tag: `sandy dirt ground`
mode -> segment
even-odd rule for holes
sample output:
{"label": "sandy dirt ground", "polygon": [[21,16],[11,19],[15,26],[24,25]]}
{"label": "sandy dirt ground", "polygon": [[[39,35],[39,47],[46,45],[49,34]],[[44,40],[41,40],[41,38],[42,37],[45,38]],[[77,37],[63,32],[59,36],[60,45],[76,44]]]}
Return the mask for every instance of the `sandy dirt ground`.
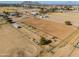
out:
{"label": "sandy dirt ground", "polygon": [[72,13],[68,12],[70,13],[53,13],[49,14],[49,18],[46,19],[49,20],[54,21],[59,23],[63,23],[66,24],[63,22],[67,21],[71,21],[71,23],[75,26],[79,26],[79,13]]}
{"label": "sandy dirt ground", "polygon": [[[47,18],[44,19],[46,20],[40,19],[35,18],[28,14],[28,15],[24,12],[26,10],[19,8],[18,9],[15,7],[13,7],[9,9],[7,6],[6,8],[4,7],[0,10],[3,11],[7,11],[12,12],[17,10],[19,11],[20,9],[22,13],[23,11],[24,15],[23,16],[19,18],[17,17],[11,17],[13,21],[20,22],[21,22],[25,25],[22,26],[22,28],[18,29],[15,28],[9,24],[2,25],[0,28],[0,56],[21,56],[19,55],[20,51],[22,52],[23,56],[38,56],[42,48],[34,42],[33,43],[33,39],[35,39],[40,40],[40,34],[42,37],[43,31],[46,35],[45,37],[49,35],[50,36],[52,37],[55,36],[58,38],[56,39],[62,39],[60,40],[59,40],[57,44],[53,44],[53,41],[50,45],[52,46],[54,45],[56,46],[55,49],[53,49],[49,52],[48,52],[45,50],[43,54],[39,56],[56,56],[54,57],[62,56],[60,57],[69,56],[79,56],[79,52],[78,54],[79,49],[74,47],[74,46],[79,40],[79,28],[77,32],[76,30],[78,29],[75,26],[78,26],[79,26],[79,14],[77,13],[53,13],[49,14],[49,18],[45,19]],[[37,30],[42,31],[38,33],[39,35],[38,35],[34,33],[30,31],[32,30],[27,29],[26,26],[27,24],[37,28]],[[64,22],[66,21],[71,21],[71,22],[74,26],[70,26],[66,25],[65,24]],[[29,16],[31,18],[26,17]],[[54,51],[54,55],[52,52]],[[28,10],[31,11],[33,10]]]}
{"label": "sandy dirt ground", "polygon": [[40,47],[39,47],[31,41],[28,41],[31,39],[26,38],[28,37],[23,35],[11,26],[9,25],[11,24],[5,24],[7,25],[2,25],[2,27],[0,29],[0,56],[18,56],[17,52],[18,54],[18,50],[21,50],[19,51],[23,50],[25,54],[25,56],[33,56],[37,55],[39,51],[37,50],[40,50]]}
{"label": "sandy dirt ground", "polygon": [[[79,30],[75,33],[77,34],[73,33],[76,34],[72,37],[71,35],[69,38],[66,38],[71,41],[67,42],[68,43],[64,42],[65,43],[67,43],[63,46],[58,48],[57,49],[54,55],[52,56],[59,56],[63,57],[68,56],[79,56],[78,49],[79,48],[74,47],[77,43],[78,41],[79,43]],[[62,43],[59,45],[64,45]],[[70,39],[70,37],[71,37],[71,38]]]}

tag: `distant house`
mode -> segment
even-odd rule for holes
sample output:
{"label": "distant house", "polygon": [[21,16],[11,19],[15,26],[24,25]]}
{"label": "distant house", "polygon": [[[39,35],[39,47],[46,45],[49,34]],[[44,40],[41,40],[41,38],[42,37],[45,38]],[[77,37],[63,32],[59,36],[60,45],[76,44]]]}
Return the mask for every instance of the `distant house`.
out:
{"label": "distant house", "polygon": [[16,16],[16,13],[10,13],[10,16]]}
{"label": "distant house", "polygon": [[34,16],[38,15],[40,13],[33,11],[30,13]]}
{"label": "distant house", "polygon": [[0,13],[0,16],[5,16],[5,14],[4,13]]}
{"label": "distant house", "polygon": [[50,17],[46,14],[42,15],[39,15],[36,17],[41,19],[44,18],[48,18]]}
{"label": "distant house", "polygon": [[79,11],[79,6],[72,6],[73,9]]}

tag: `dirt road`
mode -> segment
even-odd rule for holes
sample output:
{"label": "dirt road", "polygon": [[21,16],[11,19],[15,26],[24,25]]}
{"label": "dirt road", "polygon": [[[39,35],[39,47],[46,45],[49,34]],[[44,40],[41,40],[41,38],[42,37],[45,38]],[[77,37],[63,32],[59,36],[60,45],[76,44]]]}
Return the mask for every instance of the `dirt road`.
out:
{"label": "dirt road", "polygon": [[[79,41],[79,29],[73,33],[72,35],[65,39],[67,39],[57,46],[53,51],[55,50],[56,51],[55,54],[53,56],[62,56],[63,58],[64,56],[70,56],[73,52],[75,50],[75,47],[74,47],[76,43]],[[75,43],[75,42],[77,42]],[[68,40],[68,41],[67,40]]]}

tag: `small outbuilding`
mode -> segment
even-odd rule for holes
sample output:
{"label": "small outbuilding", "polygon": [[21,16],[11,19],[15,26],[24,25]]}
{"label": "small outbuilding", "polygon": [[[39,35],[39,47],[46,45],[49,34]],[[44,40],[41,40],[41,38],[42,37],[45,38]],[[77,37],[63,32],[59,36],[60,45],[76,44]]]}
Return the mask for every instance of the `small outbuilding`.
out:
{"label": "small outbuilding", "polygon": [[21,28],[21,26],[20,25],[16,23],[12,23],[12,25],[16,28]]}

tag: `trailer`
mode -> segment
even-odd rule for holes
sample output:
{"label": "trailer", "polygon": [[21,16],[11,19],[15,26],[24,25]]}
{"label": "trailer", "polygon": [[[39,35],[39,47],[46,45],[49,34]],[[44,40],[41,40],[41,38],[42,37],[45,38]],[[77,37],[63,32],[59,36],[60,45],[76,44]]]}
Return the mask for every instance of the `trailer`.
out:
{"label": "trailer", "polygon": [[17,28],[21,28],[21,26],[20,25],[16,23],[12,23],[13,27]]}

